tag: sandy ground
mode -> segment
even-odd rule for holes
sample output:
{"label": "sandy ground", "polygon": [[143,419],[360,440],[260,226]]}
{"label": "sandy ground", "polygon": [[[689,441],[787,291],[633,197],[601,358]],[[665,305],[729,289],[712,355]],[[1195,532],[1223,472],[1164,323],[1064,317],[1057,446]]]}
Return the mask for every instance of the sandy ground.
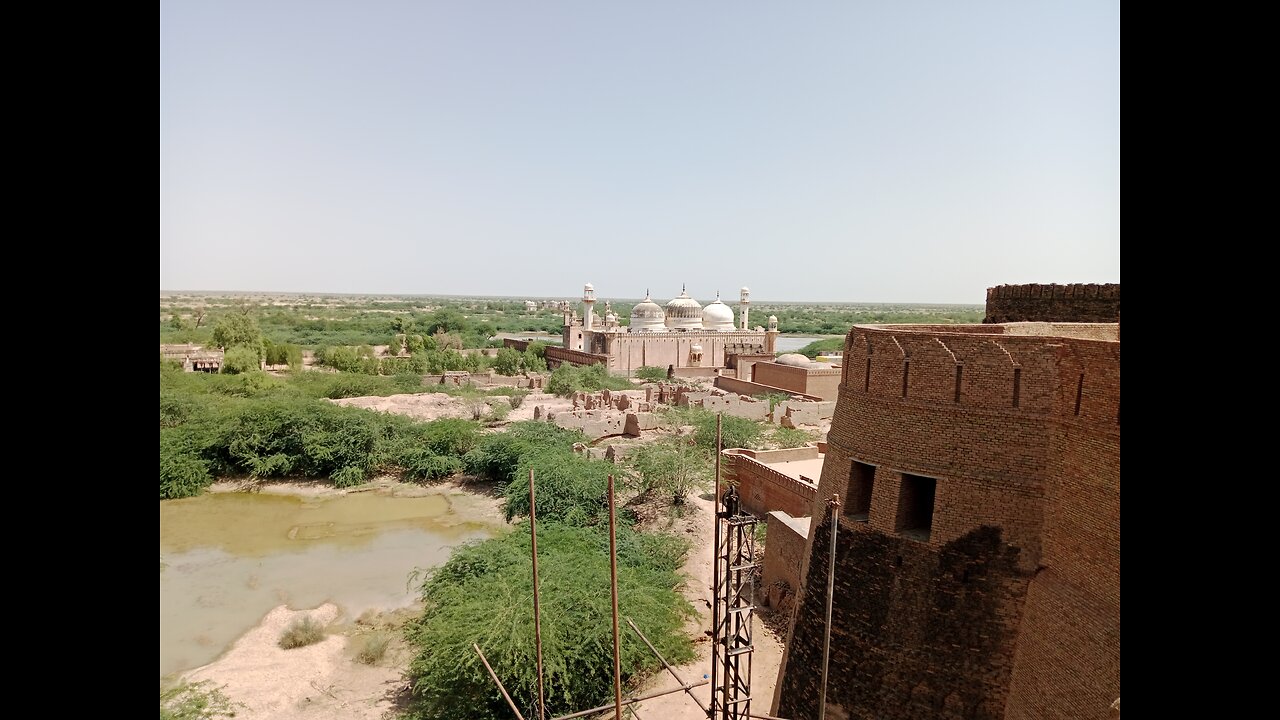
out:
{"label": "sandy ground", "polygon": [[[381,720],[394,717],[395,701],[407,691],[406,669],[412,654],[398,640],[382,663],[370,667],[355,660],[361,634],[368,631],[369,619],[344,618],[339,608],[329,603],[310,610],[277,606],[216,661],[185,674],[182,679],[193,682],[209,680],[242,706],[235,717],[244,720]],[[674,669],[686,683],[697,682],[710,673],[710,650],[713,523],[714,510],[712,501],[691,495],[685,515],[670,529],[688,535],[693,547],[684,568],[688,578],[684,591],[698,614],[686,626],[695,641],[697,658]],[[477,505],[499,515],[499,500],[462,485],[402,485],[387,477],[344,491],[325,483],[290,483],[263,485],[240,480],[216,484],[213,491],[243,491],[253,484],[259,490],[309,495],[375,491],[409,495],[444,491],[471,496]],[[384,397],[349,398],[338,403],[404,414],[423,420],[469,416],[468,401],[441,393],[422,393]],[[752,663],[752,714],[768,714],[772,701],[784,642],[758,616],[753,624],[755,647]],[[697,702],[686,693],[675,693],[636,704],[634,708],[641,720],[702,720],[710,694],[708,686],[693,689]],[[319,644],[284,651],[276,644],[282,632],[294,619],[306,613],[329,626],[330,636]],[[569,409],[572,402],[542,393],[531,393],[507,420],[531,419],[535,405],[554,410]],[[665,670],[651,678],[637,695],[681,686]]]}
{"label": "sandy ground", "polygon": [[[381,397],[377,396],[357,397],[334,400],[336,404],[399,414],[423,421],[445,418],[472,418],[471,406],[482,399],[473,400],[440,393],[424,393],[402,394]],[[525,397],[519,408],[513,409],[504,419],[509,422],[533,419],[534,407],[540,405],[546,410],[555,411],[572,409],[572,401],[540,392],[534,392]],[[494,396],[493,401],[502,397]]]}
{"label": "sandy ground", "polygon": [[303,720],[379,719],[392,709],[395,698],[404,686],[401,667],[393,666],[370,666],[357,662],[353,657],[358,650],[353,633],[339,632],[314,645],[286,650],[277,644],[280,634],[297,618],[306,615],[329,627],[340,621],[340,608],[330,603],[314,609],[294,610],[284,606],[276,607],[255,627],[235,642],[231,649],[216,661],[186,674],[185,679],[192,682],[207,680],[220,687],[231,700],[242,704],[235,717],[244,719]]}

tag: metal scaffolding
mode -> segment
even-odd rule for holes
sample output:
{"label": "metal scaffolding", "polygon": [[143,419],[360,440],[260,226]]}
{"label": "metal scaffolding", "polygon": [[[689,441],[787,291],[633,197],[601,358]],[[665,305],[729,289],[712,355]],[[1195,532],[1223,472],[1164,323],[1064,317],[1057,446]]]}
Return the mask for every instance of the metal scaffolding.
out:
{"label": "metal scaffolding", "polygon": [[757,519],[752,515],[738,512],[736,492],[731,488],[725,494],[722,511],[717,513],[718,538],[713,578],[715,583],[713,615],[712,700],[711,718],[722,720],[741,720],[750,716],[752,658],[754,651],[752,636],[754,605],[754,571],[757,567],[754,542]]}

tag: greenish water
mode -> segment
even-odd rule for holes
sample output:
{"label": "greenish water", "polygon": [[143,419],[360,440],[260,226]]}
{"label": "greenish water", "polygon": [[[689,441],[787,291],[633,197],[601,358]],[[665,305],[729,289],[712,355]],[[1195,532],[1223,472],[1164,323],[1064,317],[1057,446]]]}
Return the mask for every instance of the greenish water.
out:
{"label": "greenish water", "polygon": [[216,493],[160,503],[160,677],[212,662],[271,609],[283,603],[300,610],[331,601],[343,609],[349,620],[370,609],[385,610],[409,606],[417,597],[407,580],[414,569],[433,567],[445,561],[454,545],[493,536],[498,526],[484,516],[469,496],[436,494],[422,497],[399,497],[372,491],[324,498],[311,498],[263,493]]}

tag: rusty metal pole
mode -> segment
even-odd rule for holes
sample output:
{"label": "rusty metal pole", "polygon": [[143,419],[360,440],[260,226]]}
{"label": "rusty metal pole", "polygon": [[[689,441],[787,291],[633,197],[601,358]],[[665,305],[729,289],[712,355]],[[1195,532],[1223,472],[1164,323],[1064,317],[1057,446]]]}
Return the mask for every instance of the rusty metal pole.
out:
{"label": "rusty metal pole", "polygon": [[829,514],[831,526],[826,596],[823,656],[819,702],[818,720],[824,720],[825,712],[828,676],[835,572],[840,501],[838,495],[833,495],[828,502]]}
{"label": "rusty metal pole", "polygon": [[721,539],[719,517],[721,468],[722,414],[717,413],[715,463],[715,486],[713,500],[713,577],[712,600],[712,658],[710,684],[711,698],[708,710],[708,718],[713,718],[717,707],[716,698],[718,674],[718,662],[719,650],[715,645],[719,631],[720,571],[719,555]]}
{"label": "rusty metal pole", "polygon": [[703,706],[701,702],[691,690],[693,686],[685,682],[665,659],[657,649],[641,631],[631,619],[627,617],[627,622],[630,626],[660,661],[664,667],[698,705],[705,712],[710,712],[707,708]]}
{"label": "rusty metal pole", "polygon": [[540,620],[538,558],[536,527],[536,506],[534,486],[534,469],[529,468],[529,485],[530,521],[533,591],[533,602],[538,699],[538,720],[545,720],[545,706],[543,660]]}
{"label": "rusty metal pole", "polygon": [[478,644],[473,643],[473,647],[479,656],[486,669],[506,700],[518,720],[525,720],[519,711],[485,657]]}
{"label": "rusty metal pole", "polygon": [[618,617],[617,553],[616,546],[616,515],[614,477],[611,473],[608,477],[610,560],[612,611],[615,715],[615,720],[622,720],[622,703],[620,677],[620,641]]}

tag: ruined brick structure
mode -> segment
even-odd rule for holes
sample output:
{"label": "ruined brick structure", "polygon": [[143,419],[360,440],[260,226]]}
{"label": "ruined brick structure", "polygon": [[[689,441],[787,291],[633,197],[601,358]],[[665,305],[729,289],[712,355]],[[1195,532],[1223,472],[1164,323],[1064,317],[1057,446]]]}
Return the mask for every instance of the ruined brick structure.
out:
{"label": "ruined brick structure", "polygon": [[1026,284],[997,286],[988,289],[984,323],[997,323],[1035,321],[1106,323],[1120,322],[1120,284],[1077,284],[1059,285]]}
{"label": "ruined brick structure", "polygon": [[[1106,718],[1120,693],[1120,353],[1118,324],[1020,323],[961,326],[856,326],[847,334],[839,395],[812,515],[800,593],[772,714],[789,718],[817,718],[831,516],[824,501],[835,493],[841,497],[827,717],[891,720],[913,718],[975,719]],[[998,313],[1004,296],[990,293]]]}

